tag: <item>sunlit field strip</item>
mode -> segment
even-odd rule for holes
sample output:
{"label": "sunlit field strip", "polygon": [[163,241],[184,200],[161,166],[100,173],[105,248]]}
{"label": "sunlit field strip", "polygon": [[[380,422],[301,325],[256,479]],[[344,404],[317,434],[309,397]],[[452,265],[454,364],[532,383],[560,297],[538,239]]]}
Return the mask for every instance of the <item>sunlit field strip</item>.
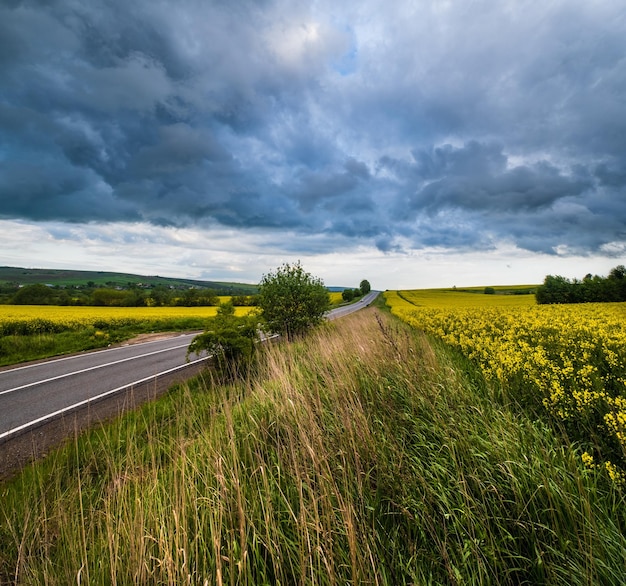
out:
{"label": "sunlit field strip", "polygon": [[[94,320],[121,319],[159,319],[197,317],[202,318],[215,316],[218,308],[214,306],[204,307],[104,307],[82,306],[34,306],[0,305],[0,322],[8,320],[17,320],[40,319],[79,322],[90,322]],[[248,307],[235,307],[235,315],[246,315],[254,308]]]}
{"label": "sunlit field strip", "polygon": [[565,424],[572,440],[581,442],[585,449],[583,459],[588,466],[595,467],[600,461],[614,481],[624,482],[626,466],[626,332],[623,326],[626,315],[626,303],[561,305],[535,305],[533,295],[482,295],[435,290],[386,292],[385,297],[393,313],[412,325],[438,337],[461,351],[479,364],[487,378],[510,390],[519,400],[532,403],[540,400],[549,413]]}
{"label": "sunlit field strip", "polygon": [[337,305],[343,302],[342,292],[329,292],[330,302],[333,305]]}
{"label": "sunlit field strip", "polygon": [[[536,304],[534,295],[525,294],[521,295],[505,294],[486,295],[482,292],[485,288],[481,288],[480,292],[470,293],[449,289],[439,289],[409,290],[389,292],[385,295],[395,294],[414,306],[435,307],[513,307],[527,306]],[[506,290],[515,289],[511,287]]]}
{"label": "sunlit field strip", "polygon": [[[22,306],[0,305],[0,336],[17,335],[48,334],[71,331],[94,329],[144,328],[155,328],[162,331],[166,330],[197,329],[203,327],[206,320],[215,316],[217,312],[217,307],[106,307],[80,306]],[[242,317],[255,309],[248,307],[235,307],[235,314]]]}

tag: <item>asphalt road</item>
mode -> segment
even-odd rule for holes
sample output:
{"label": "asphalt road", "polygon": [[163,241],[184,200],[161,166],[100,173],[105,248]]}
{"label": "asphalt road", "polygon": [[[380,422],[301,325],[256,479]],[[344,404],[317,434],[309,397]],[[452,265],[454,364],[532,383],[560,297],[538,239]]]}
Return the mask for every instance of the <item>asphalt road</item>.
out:
{"label": "asphalt road", "polygon": [[373,302],[379,294],[381,292],[375,291],[371,291],[360,300],[352,304],[342,307],[340,307],[329,312],[328,319],[334,319],[345,316],[349,314],[364,308]]}
{"label": "asphalt road", "polygon": [[188,334],[162,340],[133,345],[129,345],[52,360],[26,366],[0,371],[0,440],[50,419],[112,394],[179,369],[187,368],[191,365],[186,362],[186,350],[194,334]]}
{"label": "asphalt road", "polygon": [[[192,357],[191,363],[186,362],[186,350],[194,334],[187,334],[156,341],[124,346],[62,358],[0,371],[0,442],[25,431],[129,389],[186,369],[195,372],[194,366],[201,362],[206,361],[207,357]],[[328,319],[335,319],[366,307],[376,298],[379,292],[370,292],[361,301],[329,312]]]}

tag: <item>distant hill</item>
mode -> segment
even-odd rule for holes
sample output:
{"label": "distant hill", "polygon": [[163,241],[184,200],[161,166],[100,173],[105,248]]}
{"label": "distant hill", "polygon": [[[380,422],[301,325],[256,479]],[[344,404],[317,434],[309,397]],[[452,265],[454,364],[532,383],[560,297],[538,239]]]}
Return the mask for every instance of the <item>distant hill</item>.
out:
{"label": "distant hill", "polygon": [[125,273],[98,271],[9,267],[0,267],[0,286],[15,285],[26,285],[40,283],[48,285],[69,287],[76,286],[125,287],[132,285],[140,285],[150,288],[160,285],[177,288],[187,288],[192,287],[212,289],[219,293],[249,295],[257,293],[258,287],[254,285],[238,283],[175,278],[156,276],[148,276]]}

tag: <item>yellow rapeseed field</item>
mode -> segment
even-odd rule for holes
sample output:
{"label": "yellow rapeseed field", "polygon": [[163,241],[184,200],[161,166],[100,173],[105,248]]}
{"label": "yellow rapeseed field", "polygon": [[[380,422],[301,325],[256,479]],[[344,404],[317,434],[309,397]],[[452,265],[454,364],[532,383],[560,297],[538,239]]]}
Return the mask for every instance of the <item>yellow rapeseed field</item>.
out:
{"label": "yellow rapeseed field", "polygon": [[603,466],[615,482],[626,482],[626,331],[624,327],[626,303],[596,303],[569,305],[537,305],[533,295],[489,295],[458,292],[450,290],[387,291],[385,298],[393,313],[410,324],[445,341],[479,364],[486,377],[508,389],[522,401],[540,400],[547,411],[563,423],[572,440],[580,443],[585,450],[583,460],[588,467]]}
{"label": "yellow rapeseed field", "polygon": [[[18,325],[24,333],[36,333],[44,328],[48,330],[55,327],[59,330],[65,329],[69,330],[84,327],[102,327],[108,325],[120,324],[143,321],[154,321],[191,318],[208,318],[216,316],[217,308],[213,306],[203,307],[104,307],[82,306],[52,306],[0,305],[0,334],[6,329],[15,330]],[[250,307],[235,307],[235,315],[245,315],[254,309]]]}
{"label": "yellow rapeseed field", "polygon": [[329,296],[331,305],[337,305],[343,302],[342,292],[329,292]]}

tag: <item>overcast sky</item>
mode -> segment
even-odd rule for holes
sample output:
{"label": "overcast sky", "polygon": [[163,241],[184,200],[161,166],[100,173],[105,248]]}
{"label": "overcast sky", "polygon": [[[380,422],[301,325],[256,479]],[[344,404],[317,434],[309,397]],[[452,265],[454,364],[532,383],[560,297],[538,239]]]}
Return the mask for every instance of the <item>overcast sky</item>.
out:
{"label": "overcast sky", "polygon": [[378,289],[541,282],[547,273],[582,278],[587,272],[606,275],[611,267],[626,263],[626,6],[623,0],[450,1],[440,0],[175,0],[3,0],[0,10],[0,265],[108,270],[254,283],[281,263],[297,261],[329,285],[355,286],[365,277]]}

